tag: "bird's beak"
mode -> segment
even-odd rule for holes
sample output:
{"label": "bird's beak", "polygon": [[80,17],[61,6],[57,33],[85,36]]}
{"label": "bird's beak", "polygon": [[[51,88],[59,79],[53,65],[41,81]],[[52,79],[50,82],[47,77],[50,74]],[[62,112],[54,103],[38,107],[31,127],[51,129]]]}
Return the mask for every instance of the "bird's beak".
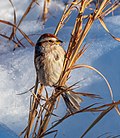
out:
{"label": "bird's beak", "polygon": [[60,44],[64,42],[62,40],[58,40],[57,39],[56,44]]}
{"label": "bird's beak", "polygon": [[57,40],[61,43],[63,43],[63,41],[61,40]]}

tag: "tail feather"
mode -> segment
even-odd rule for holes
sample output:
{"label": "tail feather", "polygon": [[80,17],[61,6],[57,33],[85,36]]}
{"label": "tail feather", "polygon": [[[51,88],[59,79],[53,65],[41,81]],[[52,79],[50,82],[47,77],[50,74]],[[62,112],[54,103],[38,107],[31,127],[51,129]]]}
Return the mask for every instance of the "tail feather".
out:
{"label": "tail feather", "polygon": [[62,96],[64,100],[67,107],[71,113],[75,112],[80,110],[80,103],[83,101],[81,97],[80,96],[69,91],[64,93],[63,92]]}

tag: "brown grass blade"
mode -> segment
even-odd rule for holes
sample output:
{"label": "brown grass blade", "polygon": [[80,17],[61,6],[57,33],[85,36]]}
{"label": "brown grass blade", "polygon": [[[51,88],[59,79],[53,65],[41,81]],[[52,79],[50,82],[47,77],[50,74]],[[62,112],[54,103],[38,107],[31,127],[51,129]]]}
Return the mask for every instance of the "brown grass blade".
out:
{"label": "brown grass blade", "polygon": [[105,132],[107,133],[102,134],[96,138],[100,138],[104,136],[107,137],[106,135],[110,134],[110,132]]}
{"label": "brown grass blade", "polygon": [[38,126],[38,124],[42,119],[42,114],[41,116],[42,112],[42,107],[40,107],[38,115],[36,121],[34,129],[32,134],[32,138],[34,138],[34,137],[36,134],[36,130]]}
{"label": "brown grass blade", "polygon": [[[9,0],[14,10],[14,24],[15,26],[13,26],[13,30],[10,37],[10,41],[13,38],[16,33],[16,31],[20,25],[22,21],[24,20],[25,17],[27,16],[27,15],[30,11],[34,3],[36,3],[36,0],[32,0],[31,2],[27,8],[24,14],[23,15],[18,23],[18,25],[16,24],[16,12],[14,6],[11,0]],[[16,26],[16,27],[15,26]],[[32,44],[32,43],[31,44]]]}
{"label": "brown grass blade", "polygon": [[20,32],[29,43],[33,46],[35,46],[35,43],[28,37],[29,36],[25,34],[22,30],[18,28],[18,29]]}
{"label": "brown grass blade", "polygon": [[[28,126],[25,134],[25,138],[28,138],[30,134],[32,127],[32,126],[34,122],[34,118],[35,120],[37,108],[39,103],[37,102],[40,100],[36,101],[38,100],[33,100],[32,107],[31,111],[29,113]],[[43,84],[38,92],[38,96],[37,94],[38,98],[40,98],[40,96],[44,88]]]}
{"label": "brown grass blade", "polygon": [[82,138],[95,126],[104,116],[114,108],[114,106],[111,106],[109,107],[100,114],[95,120],[88,128],[82,135],[80,138]]}
{"label": "brown grass blade", "polygon": [[48,110],[50,112],[46,112],[44,119],[40,127],[39,128],[37,136],[37,138],[41,137],[41,135],[43,135],[46,131],[47,127],[51,117],[51,114],[54,109],[54,105],[56,101],[52,102],[50,105],[49,103]]}
{"label": "brown grass blade", "polygon": [[93,108],[92,108],[89,110],[88,108],[87,112],[93,112],[101,110],[99,109],[106,110],[106,108],[113,106],[114,106],[115,109],[115,106],[120,105],[120,101],[116,101],[118,102],[114,102],[106,104]]}
{"label": "brown grass blade", "polygon": [[18,46],[19,43],[24,49],[26,46],[23,44],[22,43],[15,34],[15,37],[18,42],[18,45],[17,43],[14,47],[14,51]]}
{"label": "brown grass blade", "polygon": [[27,93],[31,91],[36,87],[34,86],[33,85],[30,89],[24,92],[22,92],[15,95],[22,95]]}
{"label": "brown grass blade", "polygon": [[[0,34],[0,36],[8,40],[9,40],[10,37],[7,36],[3,34]],[[18,43],[14,40],[11,41],[16,44],[17,46],[18,44],[18,48],[19,47]]]}
{"label": "brown grass blade", "polygon": [[[102,112],[100,111],[104,112],[104,110],[107,115],[107,112],[105,111],[109,111],[107,110],[111,108],[111,111],[116,105],[120,104],[120,101],[112,103],[109,104],[106,104],[99,106],[91,108],[91,107],[96,105],[100,103],[95,103],[88,106],[76,112],[68,114],[67,113],[64,117],[57,121],[56,122],[53,126],[52,124],[52,127],[49,128],[46,132],[47,132],[52,129],[54,128],[65,120],[73,115],[80,113],[89,112]],[[102,115],[104,114],[102,113],[101,113]],[[101,115],[100,116],[101,118]]]}
{"label": "brown grass blade", "polygon": [[[85,26],[80,36],[79,35],[79,39],[77,43],[74,43],[72,40],[70,42],[70,44],[69,44],[67,53],[68,55],[65,57],[69,57],[69,59],[66,58],[64,66],[65,71],[67,71],[65,70],[71,67],[71,66],[75,64],[76,60],[76,57],[79,50],[83,42],[89,31],[92,26],[94,19],[93,21],[93,17],[94,16],[90,15],[88,21]],[[64,78],[68,78],[66,76],[67,76],[70,74],[70,70],[69,72],[65,72],[65,75],[63,76],[63,80],[62,80],[65,84],[64,80],[65,81],[67,80]],[[71,42],[73,45],[74,46],[71,46]],[[74,37],[73,38],[76,37],[76,33]],[[74,48],[73,47],[76,47],[73,49],[75,50],[71,50]],[[69,53],[70,53],[72,54],[69,55]],[[77,45],[75,46],[74,44],[75,44]]]}
{"label": "brown grass blade", "polygon": [[48,6],[50,4],[51,0],[44,0],[44,4],[42,17],[42,21],[45,23],[47,19],[48,9],[49,11]]}
{"label": "brown grass blade", "polygon": [[71,69],[82,68],[84,68],[82,67],[87,68],[92,70],[99,74],[105,81],[109,89],[112,101],[114,101],[112,89],[108,81],[102,73],[100,72],[95,68],[91,66],[83,64],[79,65],[74,65]]}
{"label": "brown grass blade", "polygon": [[9,40],[13,40],[12,39],[14,36],[16,32],[16,27],[15,28],[16,25],[16,13],[15,8],[11,0],[8,1],[11,3],[11,4],[13,8],[14,12],[14,24],[15,26],[13,26],[12,32],[10,36]]}
{"label": "brown grass blade", "polygon": [[120,110],[117,104],[115,107],[115,108],[119,116],[120,116]]}
{"label": "brown grass blade", "polygon": [[1,23],[12,26],[12,27],[15,26],[15,25],[8,21],[2,20],[0,20],[0,24]]}
{"label": "brown grass blade", "polygon": [[0,20],[0,24],[1,23],[14,27],[17,28],[27,41],[33,46],[35,46],[35,45],[29,37],[20,29],[16,27],[17,26],[8,21],[2,20]]}
{"label": "brown grass blade", "polygon": [[116,10],[116,9],[120,7],[120,2],[119,1],[115,1],[112,5],[101,14],[101,17],[104,17]]}
{"label": "brown grass blade", "polygon": [[111,34],[106,25],[102,18],[99,18],[99,20],[104,29],[109,33],[112,37],[113,38],[118,41],[120,42],[120,38],[118,38]]}
{"label": "brown grass blade", "polygon": [[18,136],[20,137],[24,134],[27,129],[27,127],[25,127],[25,129],[21,132],[20,133]]}
{"label": "brown grass blade", "polygon": [[54,33],[56,36],[58,33],[58,32],[65,24],[69,19],[70,16],[74,8],[75,11],[78,4],[79,6],[79,1],[77,0],[73,0],[75,1],[71,2],[70,6],[69,4],[66,5],[61,18],[58,24]]}
{"label": "brown grass blade", "polygon": [[32,0],[28,7],[27,8],[25,12],[21,18],[17,26],[17,29],[19,27],[21,23],[25,18],[30,11],[34,3],[36,3],[36,0]]}
{"label": "brown grass blade", "polygon": [[100,6],[100,7],[94,17],[94,19],[97,19],[98,17],[98,15],[99,17],[106,6],[110,1],[111,0],[103,0]]}
{"label": "brown grass blade", "polygon": [[[84,54],[88,47],[87,45],[86,47],[86,44],[83,46],[82,47],[76,56],[76,60],[75,58],[76,61],[81,58],[83,54]],[[90,46],[90,45],[89,44],[89,46]]]}
{"label": "brown grass blade", "polygon": [[72,92],[75,94],[76,94],[87,97],[94,99],[93,98],[103,99],[100,97],[100,95],[90,93],[86,93],[85,91],[85,93],[81,92],[77,92],[71,91]]}
{"label": "brown grass blade", "polygon": [[68,6],[67,4],[64,10],[60,20],[58,24],[54,33],[56,35],[57,35],[59,30],[60,30],[63,23],[65,19],[65,16]]}
{"label": "brown grass blade", "polygon": [[78,113],[82,113],[86,111],[88,109],[97,104],[95,103],[96,104],[92,104],[74,113],[67,114],[56,122],[56,123],[51,126],[46,132],[47,132],[54,128],[64,121],[65,120],[73,115],[74,115]]}
{"label": "brown grass blade", "polygon": [[54,138],[57,136],[58,130],[52,130],[54,131],[50,131],[45,133],[40,137],[46,136],[50,134],[51,134],[55,133]]}

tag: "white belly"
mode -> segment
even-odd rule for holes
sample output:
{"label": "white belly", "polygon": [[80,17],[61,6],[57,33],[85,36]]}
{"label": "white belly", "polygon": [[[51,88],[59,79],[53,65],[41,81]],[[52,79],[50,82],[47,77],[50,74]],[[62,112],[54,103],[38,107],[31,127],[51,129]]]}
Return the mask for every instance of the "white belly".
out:
{"label": "white belly", "polygon": [[55,50],[54,48],[52,45],[53,49],[54,50],[50,49],[48,53],[47,53],[45,48],[42,52],[44,52],[44,57],[45,55],[44,61],[42,58],[42,62],[40,58],[40,63],[42,63],[42,66],[39,67],[38,72],[38,78],[43,85],[47,86],[51,86],[56,85],[59,80],[62,70],[63,66],[64,58],[65,53],[62,47],[58,46],[55,46]]}

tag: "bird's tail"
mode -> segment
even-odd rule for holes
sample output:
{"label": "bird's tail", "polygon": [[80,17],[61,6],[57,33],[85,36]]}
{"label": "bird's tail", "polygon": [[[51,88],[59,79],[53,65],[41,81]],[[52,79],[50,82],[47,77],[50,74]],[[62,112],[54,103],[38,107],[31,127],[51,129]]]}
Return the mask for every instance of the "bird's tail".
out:
{"label": "bird's tail", "polygon": [[63,92],[62,96],[68,109],[71,113],[73,113],[80,110],[80,103],[83,101],[81,97],[79,97],[81,96],[70,91],[68,91],[64,93]]}

